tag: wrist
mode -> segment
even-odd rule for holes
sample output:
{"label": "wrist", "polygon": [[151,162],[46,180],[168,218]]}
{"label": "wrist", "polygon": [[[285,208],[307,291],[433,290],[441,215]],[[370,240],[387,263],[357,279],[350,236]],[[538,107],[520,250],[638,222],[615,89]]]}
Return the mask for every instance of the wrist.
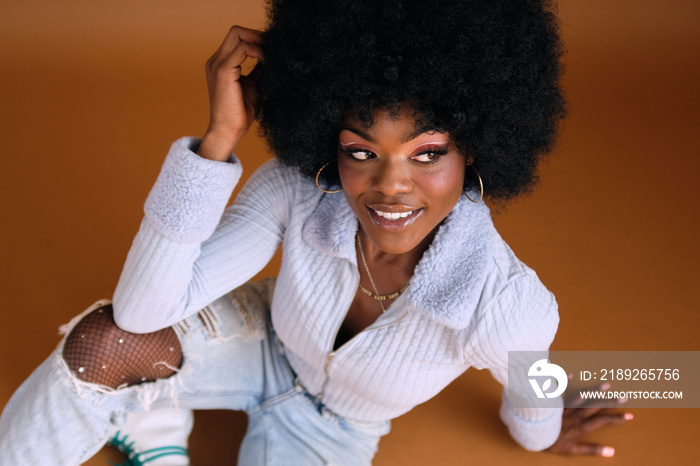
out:
{"label": "wrist", "polygon": [[199,156],[207,159],[224,162],[228,160],[236,147],[242,136],[228,134],[208,129],[203,136],[197,152]]}

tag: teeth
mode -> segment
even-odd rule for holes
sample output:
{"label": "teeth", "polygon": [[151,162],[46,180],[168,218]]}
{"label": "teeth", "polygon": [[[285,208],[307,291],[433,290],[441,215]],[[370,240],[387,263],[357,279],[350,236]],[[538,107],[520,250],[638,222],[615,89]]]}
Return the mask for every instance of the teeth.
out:
{"label": "teeth", "polygon": [[374,209],[373,209],[377,215],[383,218],[390,220],[397,220],[400,218],[404,218],[408,216],[414,212],[412,211],[397,213],[384,212]]}

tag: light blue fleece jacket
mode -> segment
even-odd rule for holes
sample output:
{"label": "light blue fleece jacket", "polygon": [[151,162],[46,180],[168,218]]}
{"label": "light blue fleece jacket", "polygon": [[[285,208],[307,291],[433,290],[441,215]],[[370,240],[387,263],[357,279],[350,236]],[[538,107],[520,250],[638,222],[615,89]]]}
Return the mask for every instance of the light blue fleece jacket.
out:
{"label": "light blue fleece jacket", "polygon": [[[382,420],[395,418],[434,396],[469,367],[487,368],[500,383],[507,384],[508,351],[547,351],[558,326],[557,303],[532,270],[520,262],[496,232],[487,206],[462,199],[439,228],[437,235],[417,266],[408,289],[372,325],[334,352],[335,336],[358,289],[359,278],[354,241],[359,224],[343,194],[325,194],[296,171],[272,159],[251,176],[234,203],[225,213],[224,208],[241,174],[240,165],[233,155],[228,164],[206,160],[194,154],[199,141],[186,137],[174,143],[146,203],[144,219],[130,251],[114,296],[115,319],[122,328],[134,332],[149,332],[175,324],[251,278],[266,265],[282,243],[283,257],[271,307],[272,324],[284,346],[288,361],[309,393],[322,396],[323,404],[340,415],[359,420]],[[561,408],[512,408],[504,391],[501,416],[516,441],[529,450],[545,449],[557,439],[561,424]]]}

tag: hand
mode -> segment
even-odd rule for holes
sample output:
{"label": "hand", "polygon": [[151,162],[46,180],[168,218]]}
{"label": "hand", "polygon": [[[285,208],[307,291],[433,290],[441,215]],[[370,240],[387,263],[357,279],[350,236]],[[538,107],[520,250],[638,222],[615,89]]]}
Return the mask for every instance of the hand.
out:
{"label": "hand", "polygon": [[[599,444],[583,442],[583,437],[588,433],[609,425],[618,425],[633,419],[633,415],[629,413],[612,412],[607,408],[614,408],[625,402],[625,399],[607,401],[607,405],[602,405],[600,400],[596,401],[596,406],[591,406],[591,402],[584,402],[579,396],[573,404],[579,406],[564,409],[561,432],[556,442],[545,451],[565,455],[591,455],[607,457],[612,457],[616,450],[612,447]],[[609,386],[602,385],[599,390],[606,391]],[[567,403],[570,407],[572,403]]]}
{"label": "hand", "polygon": [[248,57],[261,59],[261,32],[239,26],[233,26],[218,49],[209,59],[206,64],[206,72],[210,104],[210,121],[206,132],[202,139],[198,152],[200,156],[215,160],[226,161],[255,119],[257,106],[257,94],[255,88],[255,80],[260,70],[259,64],[248,76],[242,75],[241,66]]}

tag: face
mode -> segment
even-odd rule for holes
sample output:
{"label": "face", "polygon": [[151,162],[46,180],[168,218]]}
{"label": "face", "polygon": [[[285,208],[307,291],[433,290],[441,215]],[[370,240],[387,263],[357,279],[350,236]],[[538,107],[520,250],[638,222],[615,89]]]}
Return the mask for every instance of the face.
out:
{"label": "face", "polygon": [[440,224],[455,206],[462,193],[465,169],[465,157],[459,153],[447,133],[417,130],[412,113],[403,109],[398,115],[394,116],[385,111],[375,111],[373,127],[367,128],[355,119],[346,119],[339,134],[338,165],[340,177],[345,195],[360,223],[362,229],[374,246],[387,253],[402,254],[426,248]]}

